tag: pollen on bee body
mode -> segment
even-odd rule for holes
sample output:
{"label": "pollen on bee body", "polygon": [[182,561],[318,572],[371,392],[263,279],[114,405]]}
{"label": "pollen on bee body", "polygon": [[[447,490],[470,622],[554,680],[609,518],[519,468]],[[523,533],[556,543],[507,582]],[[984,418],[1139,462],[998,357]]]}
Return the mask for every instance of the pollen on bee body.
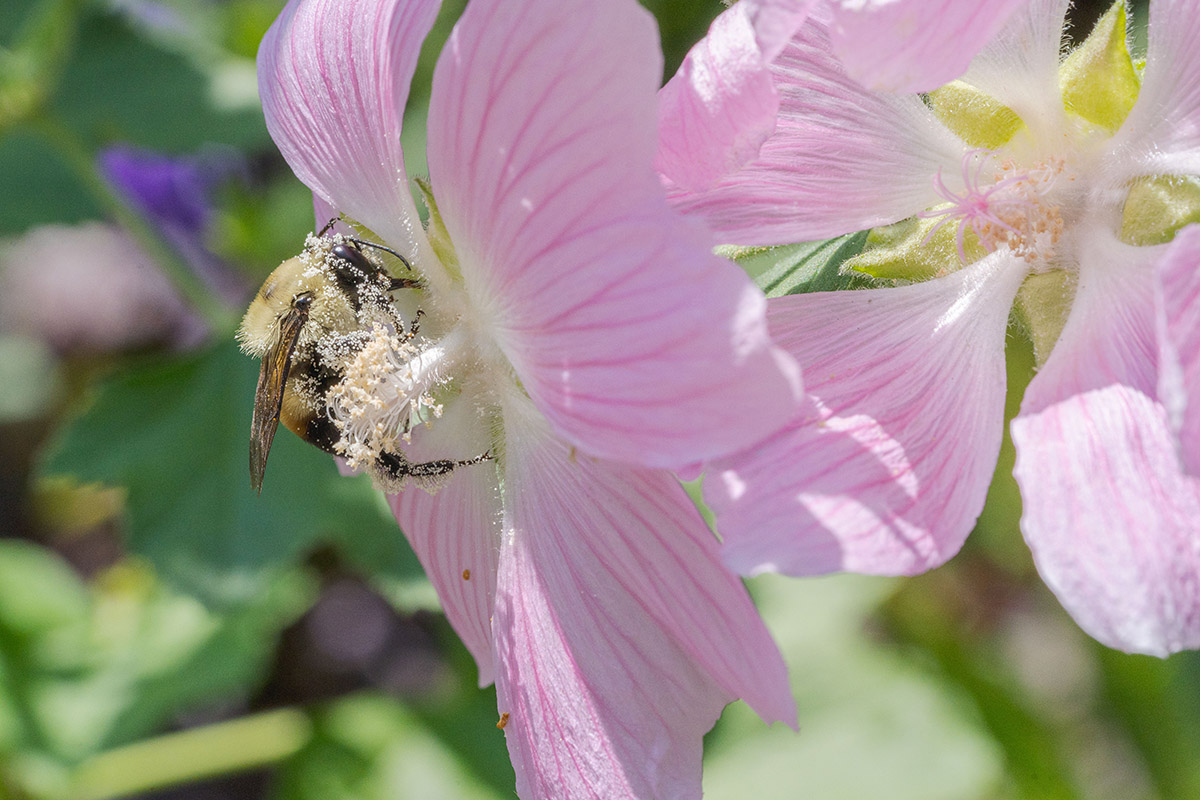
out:
{"label": "pollen on bee body", "polygon": [[445,352],[438,344],[420,348],[411,336],[397,335],[389,327],[376,323],[364,335],[367,341],[346,361],[342,379],[326,393],[327,413],[342,435],[334,449],[346,458],[351,467],[369,466],[385,451],[394,451],[399,441],[408,441],[413,427],[440,416],[443,408],[431,395],[432,388],[442,382],[438,368]]}

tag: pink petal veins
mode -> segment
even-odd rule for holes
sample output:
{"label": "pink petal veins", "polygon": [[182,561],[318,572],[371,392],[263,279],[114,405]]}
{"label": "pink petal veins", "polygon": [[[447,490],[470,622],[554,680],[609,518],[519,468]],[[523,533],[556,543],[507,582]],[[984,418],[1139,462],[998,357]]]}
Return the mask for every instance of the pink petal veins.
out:
{"label": "pink petal veins", "polygon": [[674,186],[668,191],[674,206],[704,219],[717,233],[719,241],[738,244],[768,245],[818,239],[898,221],[938,202],[932,178],[941,168],[951,175],[957,172],[966,146],[937,121],[918,96],[870,93],[847,75],[830,50],[828,26],[811,16],[776,59],[772,74],[782,101],[774,134],[764,142],[757,158],[707,191],[689,192]]}
{"label": "pink petal veins", "polygon": [[[962,80],[976,87],[1011,109],[1028,125],[1040,131],[1040,135],[1050,135],[1061,130],[1060,126],[1064,116],[1062,100],[1057,78],[1064,19],[1069,0],[1024,0],[1023,4],[1009,16],[1005,25],[976,55]],[[963,10],[980,5],[963,3]]]}
{"label": "pink petal veins", "polygon": [[661,71],[652,18],[634,3],[576,4],[539,0],[519,5],[475,1],[465,13],[438,64],[430,110],[429,169],[442,215],[457,250],[468,291],[482,314],[480,325],[497,343],[539,408],[565,438],[594,455],[656,466],[677,466],[740,447],[783,423],[795,408],[798,381],[792,364],[770,345],[764,318],[765,301],[740,270],[710,253],[710,234],[668,208],[651,163],[655,142],[655,86]]}
{"label": "pink petal veins", "polygon": [[654,167],[674,184],[692,191],[706,189],[756,156],[763,141],[773,132],[779,100],[769,69],[772,61],[807,15],[813,3],[796,0],[743,0],[718,16],[706,36],[689,52],[678,71],[660,91],[659,123],[660,143]]}
{"label": "pink petal veins", "polygon": [[411,196],[400,143],[401,123],[409,86],[422,43],[438,13],[438,0],[292,0],[269,30],[259,50],[259,87],[269,132],[295,174],[328,204],[371,228],[392,245],[412,256],[426,245]]}
{"label": "pink petal veins", "polygon": [[495,619],[499,711],[510,713],[505,732],[518,776],[518,791],[523,798],[689,797],[699,795],[701,740],[727,702],[741,695],[767,720],[795,721],[783,662],[741,584],[716,559],[717,543],[670,474],[599,461],[573,452],[547,430],[525,400],[505,413],[512,435],[506,472],[506,538],[501,557]]}
{"label": "pink petal veins", "polygon": [[963,74],[972,58],[1008,19],[1013,12],[1030,0],[1005,0],[987,3],[966,3],[959,0],[894,0],[890,2],[833,3],[832,47],[849,75],[874,91],[923,92],[938,88]]}
{"label": "pink petal veins", "polygon": [[1080,626],[1099,641],[1126,651],[1162,655],[1200,645],[1200,481],[1182,472],[1164,406],[1156,400],[1157,382],[1153,283],[1154,255],[1098,236],[1090,236],[1071,316],[1047,363],[1029,386],[1011,433],[1018,452],[1015,471],[1024,503],[1022,528],[1042,577]]}
{"label": "pink petal veins", "polygon": [[742,453],[711,464],[704,490],[725,541],[723,556],[733,568],[748,574],[768,570],[803,575],[842,570],[880,574],[912,574],[940,564],[957,552],[982,508],[1002,439],[1005,386],[1004,342],[1009,306],[1026,272],[1022,262],[998,252],[950,276],[906,287],[791,296],[771,300],[770,323],[776,339],[804,365],[811,406],[781,432]]}
{"label": "pink petal veins", "polygon": [[1135,177],[1147,174],[1200,174],[1200,58],[1196,45],[1200,38],[1200,16],[1190,2],[1163,2],[1151,4],[1146,65],[1136,103],[1112,143],[1111,152],[1128,173],[1118,177]]}
{"label": "pink petal veins", "polygon": [[1158,320],[1159,352],[1160,359],[1158,394],[1167,411],[1173,432],[1177,436],[1181,458],[1185,469],[1194,477],[1200,477],[1200,225],[1192,225],[1179,232],[1157,268],[1155,301]]}
{"label": "pink petal veins", "polygon": [[[492,617],[501,534],[501,508],[495,461],[457,469],[434,494],[413,486],[398,494],[387,496],[390,507],[434,586],[448,619],[477,662],[480,686],[493,682]],[[416,430],[413,445],[403,450],[411,461],[472,458],[486,451],[491,435],[475,412],[474,399],[467,397],[452,404],[435,426]]]}

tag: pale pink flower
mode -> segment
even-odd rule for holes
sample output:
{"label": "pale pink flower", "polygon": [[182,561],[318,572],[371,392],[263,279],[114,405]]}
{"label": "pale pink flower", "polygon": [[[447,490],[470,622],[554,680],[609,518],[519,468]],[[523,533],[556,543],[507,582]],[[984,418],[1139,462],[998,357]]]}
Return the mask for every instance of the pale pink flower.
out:
{"label": "pale pink flower", "polygon": [[910,575],[938,565],[957,552],[981,511],[1001,443],[1005,388],[1005,338],[1015,300],[1041,362],[1012,428],[1024,509],[1021,526],[1044,580],[1085,630],[1111,647],[1160,655],[1200,645],[1200,407],[1200,230],[1180,226],[1200,218],[1200,49],[1200,14],[1193,2],[1151,2],[1148,60],[1140,73],[1125,51],[1123,9],[1114,7],[1085,47],[1059,66],[1064,0],[1033,0],[978,55],[963,78],[930,98],[869,92],[847,76],[834,55],[828,14],[814,14],[775,58],[772,74],[781,102],[777,126],[753,160],[700,192],[675,187],[673,201],[712,224],[722,242],[770,245],[816,239],[908,220],[888,233],[900,243],[863,254],[860,264],[908,260],[907,286],[772,299],[769,316],[772,333],[803,367],[810,408],[779,433],[739,455],[713,463],[705,493],[717,515],[727,563],[747,573],[773,569],[800,576],[837,570]]}
{"label": "pale pink flower", "polygon": [[670,209],[652,166],[660,56],[653,19],[632,0],[472,0],[437,62],[428,114],[428,168],[437,210],[425,230],[416,213],[400,145],[401,119],[418,54],[439,10],[437,0],[292,0],[270,30],[259,54],[260,87],[270,132],[296,174],[313,190],[318,206],[339,210],[409,259],[425,283],[409,295],[424,313],[414,371],[392,375],[388,413],[445,406],[440,418],[415,428],[408,459],[465,459],[490,451],[494,460],[456,470],[436,493],[410,489],[390,497],[391,506],[441,597],[445,613],[477,660],[481,685],[494,681],[522,798],[699,797],[701,739],[727,703],[740,696],[767,720],[795,720],[784,664],[739,580],[719,562],[717,543],[668,469],[743,447],[786,421],[800,398],[793,362],[768,343],[764,298],[735,266],[710,254],[710,233]]}
{"label": "pale pink flower", "polygon": [[661,92],[660,125],[664,131],[655,163],[658,171],[676,185],[692,190],[708,188],[721,177],[754,158],[775,127],[780,99],[769,68],[814,8],[829,20],[829,45],[850,78],[873,90],[913,92],[931,90],[962,74],[977,51],[1026,0],[991,0],[986,3],[936,0],[740,0],[715,20],[707,36],[689,52],[680,68]]}
{"label": "pale pink flower", "polygon": [[53,225],[34,228],[20,238],[0,244],[0,333],[21,333],[42,339],[62,355],[88,356],[166,345],[182,347],[195,346],[205,337],[204,323],[189,311],[159,267],[128,234],[113,226],[94,221],[73,226]]}

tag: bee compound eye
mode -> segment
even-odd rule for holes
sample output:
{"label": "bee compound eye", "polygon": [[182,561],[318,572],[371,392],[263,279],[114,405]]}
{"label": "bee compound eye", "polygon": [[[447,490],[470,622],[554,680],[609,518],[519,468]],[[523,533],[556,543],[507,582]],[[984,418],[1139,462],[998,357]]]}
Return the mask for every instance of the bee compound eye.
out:
{"label": "bee compound eye", "polygon": [[309,310],[313,302],[313,297],[311,293],[307,292],[299,293],[293,298],[292,305],[298,310],[305,311]]}

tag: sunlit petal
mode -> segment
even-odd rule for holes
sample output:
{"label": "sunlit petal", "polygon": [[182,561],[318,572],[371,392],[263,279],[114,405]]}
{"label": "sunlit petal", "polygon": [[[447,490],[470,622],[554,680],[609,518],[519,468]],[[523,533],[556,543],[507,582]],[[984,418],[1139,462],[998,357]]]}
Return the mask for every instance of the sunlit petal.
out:
{"label": "sunlit petal", "polygon": [[1004,344],[1009,305],[1026,271],[1020,262],[998,253],[948,277],[907,287],[792,296],[771,300],[771,327],[778,341],[805,366],[812,407],[780,433],[742,453],[711,464],[704,490],[725,541],[723,556],[732,567],[747,573],[769,570],[804,575],[840,570],[887,574],[912,574],[940,564],[958,551],[982,508],[1002,439],[1005,386]]}
{"label": "sunlit petal", "polygon": [[1029,387],[1011,433],[1018,452],[1015,471],[1024,503],[1022,527],[1041,575],[1082,628],[1105,644],[1128,651],[1160,655],[1200,645],[1200,482],[1182,472],[1164,406],[1157,401],[1156,346],[1153,291],[1154,255],[1095,235],[1088,247],[1070,320],[1048,361]]}

